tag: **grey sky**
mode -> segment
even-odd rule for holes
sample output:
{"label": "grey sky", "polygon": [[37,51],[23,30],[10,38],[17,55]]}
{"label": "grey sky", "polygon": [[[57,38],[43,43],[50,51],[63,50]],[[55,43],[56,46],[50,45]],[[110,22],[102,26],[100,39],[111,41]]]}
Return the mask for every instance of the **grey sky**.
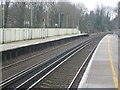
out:
{"label": "grey sky", "polygon": [[69,2],[70,1],[75,3],[76,2],[77,3],[82,2],[88,9],[89,10],[94,10],[96,6],[97,5],[101,5],[101,4],[105,6],[116,7],[117,5],[120,0],[0,0],[1,1],[10,1],[23,2],[37,2],[41,1],[45,2],[56,1],[65,2]]}
{"label": "grey sky", "polygon": [[99,6],[100,4],[101,6],[101,4],[105,6],[116,7],[118,2],[120,1],[120,0],[71,0],[69,1],[76,2],[82,2],[88,9],[89,10],[94,10],[94,9],[98,3]]}

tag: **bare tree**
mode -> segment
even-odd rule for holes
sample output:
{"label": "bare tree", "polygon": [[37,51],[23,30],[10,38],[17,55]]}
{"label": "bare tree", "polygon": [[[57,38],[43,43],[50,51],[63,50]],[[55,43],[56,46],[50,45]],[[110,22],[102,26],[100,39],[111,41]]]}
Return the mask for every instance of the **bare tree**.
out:
{"label": "bare tree", "polygon": [[4,26],[6,29],[8,18],[8,11],[10,3],[11,2],[5,2],[4,11]]}

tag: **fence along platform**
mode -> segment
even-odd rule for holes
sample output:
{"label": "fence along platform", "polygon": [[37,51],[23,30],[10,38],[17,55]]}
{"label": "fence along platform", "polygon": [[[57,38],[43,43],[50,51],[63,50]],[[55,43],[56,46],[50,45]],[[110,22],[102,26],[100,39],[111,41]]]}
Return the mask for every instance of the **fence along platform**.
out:
{"label": "fence along platform", "polygon": [[76,28],[6,28],[2,29],[1,27],[0,32],[0,43],[4,43],[16,41],[25,40],[33,39],[42,38],[53,36],[64,35],[81,34],[80,33],[80,31]]}

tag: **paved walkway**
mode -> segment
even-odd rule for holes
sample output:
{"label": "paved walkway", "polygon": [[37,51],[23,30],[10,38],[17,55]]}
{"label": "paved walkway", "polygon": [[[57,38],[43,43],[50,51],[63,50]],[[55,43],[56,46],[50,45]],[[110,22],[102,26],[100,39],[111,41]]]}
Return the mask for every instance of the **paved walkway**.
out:
{"label": "paved walkway", "polygon": [[116,35],[111,34],[107,35],[102,39],[94,53],[85,72],[81,81],[78,87],[78,89],[83,88],[118,88],[118,36]]}
{"label": "paved walkway", "polygon": [[[80,35],[80,34],[76,34],[77,35],[68,35],[58,36],[50,37],[43,39],[41,39],[29,40],[23,41],[13,42],[4,44],[0,44],[0,51],[3,51],[17,48],[22,47],[24,47],[30,45],[34,45],[40,43],[42,43],[50,41],[59,40],[59,39],[72,37]],[[81,34],[81,35],[85,35],[83,34]]]}

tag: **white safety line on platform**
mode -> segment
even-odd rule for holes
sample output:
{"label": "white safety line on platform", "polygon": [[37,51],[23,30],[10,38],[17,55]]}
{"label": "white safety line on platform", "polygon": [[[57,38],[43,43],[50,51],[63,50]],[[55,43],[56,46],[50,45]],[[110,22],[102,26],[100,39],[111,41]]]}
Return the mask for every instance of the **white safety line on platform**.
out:
{"label": "white safety line on platform", "polygon": [[99,43],[94,53],[93,52],[93,56],[92,56],[87,68],[84,74],[83,75],[82,79],[78,87],[78,90],[81,88],[87,88],[87,84],[84,86],[83,86],[87,80],[88,75],[91,67],[92,65],[93,59],[96,53],[102,42],[106,36],[99,42]]}

